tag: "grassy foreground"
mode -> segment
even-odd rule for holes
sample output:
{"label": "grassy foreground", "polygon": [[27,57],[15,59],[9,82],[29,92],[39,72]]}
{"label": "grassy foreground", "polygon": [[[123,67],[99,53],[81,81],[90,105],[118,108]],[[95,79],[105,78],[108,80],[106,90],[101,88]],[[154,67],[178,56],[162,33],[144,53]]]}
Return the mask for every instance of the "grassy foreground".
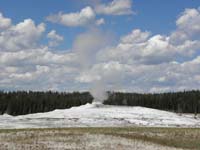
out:
{"label": "grassy foreground", "polygon": [[[142,128],[134,127],[126,128],[128,127],[124,128],[66,128],[44,129],[18,129],[4,130],[0,130],[0,135],[1,145],[3,142],[10,143],[8,142],[14,141],[19,144],[21,144],[25,142],[23,141],[28,141],[29,145],[30,143],[29,139],[33,139],[37,140],[38,137],[45,136],[50,137],[48,136],[54,137],[59,135],[59,137],[62,136],[69,136],[74,137],[77,135],[88,135],[103,135],[115,137],[120,137],[124,138],[128,140],[137,140],[150,143],[157,144],[164,146],[172,147],[176,148],[194,150],[199,150],[200,148],[200,129],[194,128],[152,128],[140,127]],[[19,133],[24,133],[22,134]]]}

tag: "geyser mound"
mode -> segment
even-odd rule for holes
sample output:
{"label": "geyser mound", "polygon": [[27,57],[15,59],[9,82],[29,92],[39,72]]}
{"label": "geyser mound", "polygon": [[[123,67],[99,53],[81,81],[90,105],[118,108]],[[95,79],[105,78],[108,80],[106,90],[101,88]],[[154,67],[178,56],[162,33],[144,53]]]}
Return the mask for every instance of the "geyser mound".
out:
{"label": "geyser mound", "polygon": [[104,104],[100,101],[93,101],[91,105],[92,105],[97,108],[104,107]]}

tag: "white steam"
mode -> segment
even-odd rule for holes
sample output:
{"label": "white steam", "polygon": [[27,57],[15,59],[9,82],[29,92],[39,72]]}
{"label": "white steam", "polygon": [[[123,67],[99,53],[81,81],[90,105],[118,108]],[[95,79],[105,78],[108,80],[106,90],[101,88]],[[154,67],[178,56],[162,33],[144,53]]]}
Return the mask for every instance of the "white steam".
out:
{"label": "white steam", "polygon": [[97,61],[96,58],[97,53],[102,49],[107,46],[110,40],[109,41],[108,35],[102,33],[100,30],[96,29],[91,29],[85,33],[80,34],[75,40],[74,45],[73,43],[73,48],[75,52],[78,56],[79,62],[81,66],[81,69],[86,70],[86,69],[90,69],[91,66]]}
{"label": "white steam", "polygon": [[102,102],[108,98],[108,96],[106,90],[106,83],[105,83],[100,80],[101,81],[95,81],[92,85],[90,91],[90,92],[94,98],[95,103],[96,102],[99,102],[104,103]]}
{"label": "white steam", "polygon": [[99,75],[98,76],[93,74],[94,72],[90,71],[94,68],[95,64],[99,63],[97,59],[97,56],[99,52],[109,46],[110,43],[112,43],[113,36],[111,34],[103,32],[97,29],[91,29],[85,33],[80,34],[75,40],[73,47],[75,53],[77,54],[80,67],[81,67],[79,76],[77,77],[77,81],[80,82],[89,84],[90,92],[94,98],[95,103],[96,102],[103,102],[103,100],[107,99],[107,95],[106,90],[107,92],[106,82],[107,82],[102,76],[103,72],[99,73]]}

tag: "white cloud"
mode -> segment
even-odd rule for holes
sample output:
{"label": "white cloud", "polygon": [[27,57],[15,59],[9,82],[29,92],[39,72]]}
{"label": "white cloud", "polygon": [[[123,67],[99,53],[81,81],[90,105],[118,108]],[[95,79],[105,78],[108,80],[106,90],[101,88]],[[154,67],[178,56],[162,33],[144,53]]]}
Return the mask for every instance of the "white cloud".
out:
{"label": "white cloud", "polygon": [[4,17],[2,13],[0,13],[0,30],[3,29],[5,29],[11,26],[11,19],[7,18]]}
{"label": "white cloud", "polygon": [[72,53],[67,52],[65,53],[55,53],[51,52],[47,47],[42,49],[31,49],[27,50],[27,49],[19,51],[13,52],[0,52],[0,67],[1,71],[0,76],[0,89],[4,89],[11,88],[9,89],[28,90],[26,89],[35,90],[46,90],[50,89],[65,90],[61,87],[66,88],[66,85],[73,87],[73,85],[67,85],[73,81],[78,71],[78,68],[76,68],[77,60],[76,56]]}
{"label": "white cloud", "polygon": [[96,20],[96,25],[99,25],[97,26],[104,24],[105,24],[105,22],[104,18],[99,18],[101,19]]}
{"label": "white cloud", "polygon": [[88,7],[83,8],[80,12],[70,13],[65,14],[61,13],[55,15],[51,15],[47,17],[47,20],[54,23],[58,23],[66,26],[70,26],[74,27],[79,26],[83,26],[87,25],[91,23],[95,20],[95,15],[96,17],[95,13],[91,7],[87,6]]}
{"label": "white cloud", "polygon": [[47,35],[47,39],[48,37],[50,39],[49,44],[50,47],[53,47],[59,45],[59,43],[63,41],[64,40],[63,36],[57,34],[55,30],[50,31]]}
{"label": "white cloud", "polygon": [[133,11],[131,10],[132,6],[132,1],[130,0],[113,0],[113,1],[107,4],[99,4],[95,7],[95,11],[99,14],[112,15],[128,15],[133,14]]}
{"label": "white cloud", "polygon": [[176,22],[177,28],[177,30],[172,33],[170,37],[172,43],[175,43],[182,44],[180,43],[186,41],[184,40],[193,39],[195,37],[200,37],[199,35],[200,33],[200,10],[198,9],[194,9],[194,8],[192,9],[185,9],[185,10],[179,17]]}
{"label": "white cloud", "polygon": [[58,41],[62,41],[64,38],[61,36],[57,34],[55,30],[53,30],[49,32],[47,36],[49,39],[57,40]]}
{"label": "white cloud", "polygon": [[[98,53],[98,60],[101,62],[106,62],[107,65],[113,61],[119,63],[122,67],[120,68],[126,68],[125,70],[121,71],[121,75],[117,77],[117,71],[112,69],[112,78],[118,77],[116,78],[119,80],[114,83],[123,82],[120,85],[122,89],[127,90],[132,90],[142,92],[158,92],[189,89],[195,89],[199,88],[199,80],[198,82],[200,71],[199,73],[200,62],[199,56],[200,44],[199,37],[196,33],[200,32],[199,28],[197,26],[200,24],[195,24],[196,26],[194,29],[191,23],[198,22],[199,18],[197,14],[197,10],[190,9],[195,12],[192,16],[192,20],[187,17],[181,23],[177,23],[177,29],[169,35],[159,35],[159,34],[150,36],[150,32],[143,32],[138,29],[133,30],[132,32],[127,35],[122,37],[118,44],[116,46],[108,47]],[[95,66],[89,71],[82,74],[82,79],[80,76],[81,82],[92,82],[95,80],[100,80],[105,77],[104,74],[107,71],[100,68],[94,70]],[[177,20],[177,22],[188,13],[192,13],[186,9]],[[173,36],[178,33],[182,33],[183,37],[177,36],[179,35]],[[107,80],[107,87],[110,82],[112,79]],[[189,32],[194,31],[196,32]]]}
{"label": "white cloud", "polygon": [[169,35],[158,35],[160,34],[150,36],[150,33],[146,31],[144,32],[138,29],[133,30],[132,32],[125,36],[123,36],[117,46],[110,48],[108,48],[100,53],[99,54],[99,59],[103,60],[107,60],[111,59],[117,61],[125,63],[133,63],[154,64],[167,63],[172,61],[188,59],[195,57],[200,49],[200,43],[199,38],[200,28],[199,24],[200,18],[199,9],[186,9],[176,21],[177,29]]}
{"label": "white cloud", "polygon": [[136,29],[134,30],[129,34],[121,38],[122,43],[128,43],[126,44],[131,43],[140,43],[146,41],[147,39],[150,35],[150,33],[146,31],[147,32],[143,32],[139,29]]}
{"label": "white cloud", "polygon": [[115,80],[119,80],[119,76],[123,74],[123,72],[127,69],[126,65],[123,65],[118,62],[114,61],[110,61],[106,63],[101,63],[95,64],[89,69],[91,70],[86,70],[86,71],[81,73],[76,79],[77,80],[84,83],[84,82],[89,83],[99,81],[113,83],[119,82]]}
{"label": "white cloud", "polygon": [[103,51],[99,54],[99,59],[102,60],[108,60],[110,59],[124,63],[139,63],[154,64],[166,62],[170,61],[174,59],[174,55],[176,52],[173,46],[169,44],[169,38],[161,35],[155,35],[150,37],[150,36],[149,32],[142,32],[141,30],[135,29],[137,30],[134,30],[129,34],[121,38],[121,40],[116,47],[108,48]]}
{"label": "white cloud", "polygon": [[9,78],[12,78],[14,80],[19,80],[17,81],[21,80],[24,81],[22,80],[27,80],[29,81],[35,79],[36,79],[41,75],[43,75],[49,72],[49,67],[47,66],[41,66],[37,65],[36,68],[37,69],[33,72],[19,73],[15,74],[17,73],[11,73],[9,76]]}
{"label": "white cloud", "polygon": [[[198,9],[186,9],[178,19],[176,22],[177,25],[179,29],[184,30],[189,34],[198,34],[200,31],[200,10]],[[195,33],[196,32],[198,33]]]}
{"label": "white cloud", "polygon": [[[45,30],[45,24],[42,23],[37,26],[32,19],[26,19],[22,22],[15,25],[11,23],[11,19],[8,19],[10,23],[9,23],[0,30],[0,89],[7,90],[46,90],[50,89],[61,90],[65,90],[66,84],[69,87],[73,87],[72,83],[78,70],[75,66],[77,65],[77,57],[75,54],[68,52],[51,52],[47,46],[41,46],[38,40],[42,37]],[[47,36],[51,40],[61,41],[63,38],[57,34],[53,29]],[[59,81],[63,78],[63,82]]]}
{"label": "white cloud", "polygon": [[1,31],[0,34],[0,51],[14,51],[22,49],[31,48],[36,47],[37,45],[38,40],[39,40],[45,30],[45,24],[42,23],[36,26],[33,20],[29,19],[27,19],[15,25],[13,25],[6,29]]}
{"label": "white cloud", "polygon": [[[46,46],[41,46],[37,42],[43,34],[45,29],[45,24],[35,25],[34,21],[29,19],[15,25],[10,25],[2,30],[0,34],[0,89],[35,90],[46,90],[50,89],[57,90],[87,90],[93,87],[92,84],[100,82],[104,90],[113,90],[113,89],[126,91],[147,92],[169,91],[189,89],[195,89],[199,88],[200,82],[200,58],[199,54],[200,46],[199,33],[200,31],[197,23],[199,19],[199,10],[193,9],[186,9],[178,18],[176,22],[177,28],[171,34],[167,35],[154,34],[147,31],[142,31],[139,29],[135,29],[128,34],[121,37],[117,45],[111,42],[112,38],[108,33],[96,29],[92,29],[77,36],[74,42],[71,50],[60,52],[56,50],[52,51]],[[46,36],[50,39],[61,41],[62,37],[53,30]]]}

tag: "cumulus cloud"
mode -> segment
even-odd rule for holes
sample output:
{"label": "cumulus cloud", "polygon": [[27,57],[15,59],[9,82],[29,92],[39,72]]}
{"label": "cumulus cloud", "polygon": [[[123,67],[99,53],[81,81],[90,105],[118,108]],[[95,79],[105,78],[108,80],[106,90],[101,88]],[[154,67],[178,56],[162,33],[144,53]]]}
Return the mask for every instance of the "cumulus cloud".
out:
{"label": "cumulus cloud", "polygon": [[63,36],[62,36],[58,34],[57,34],[55,30],[53,30],[51,31],[47,34],[47,38],[49,38],[50,39],[49,44],[50,47],[54,47],[58,45],[60,45],[58,44],[64,40]]}
{"label": "cumulus cloud", "polygon": [[143,32],[139,29],[136,29],[134,30],[129,34],[121,38],[121,41],[124,43],[140,43],[146,41],[149,36],[150,36],[150,32]]}
{"label": "cumulus cloud", "polygon": [[96,5],[95,10],[98,14],[113,15],[128,15],[133,14],[132,7],[132,1],[130,0],[114,0],[109,3],[107,4],[100,4]]}
{"label": "cumulus cloud", "polygon": [[0,89],[5,89],[7,87],[11,86],[10,89],[25,90],[29,89],[32,90],[47,90],[51,89],[60,90],[66,87],[67,84],[74,80],[75,74],[77,74],[78,70],[75,66],[76,66],[77,60],[76,56],[72,53],[67,52],[65,53],[55,53],[51,52],[48,48],[39,48],[37,49],[31,49],[27,50],[27,49],[19,51],[11,52],[0,52],[0,67],[1,71],[0,76]]}
{"label": "cumulus cloud", "polygon": [[200,30],[200,10],[198,9],[186,9],[181,15],[176,22],[177,25],[179,29],[184,30],[189,34],[195,34],[195,32],[197,32],[196,34],[198,34]]}
{"label": "cumulus cloud", "polygon": [[94,11],[91,7],[88,6],[84,8],[79,12],[71,13],[65,13],[67,14],[60,13],[55,15],[51,15],[47,17],[47,20],[54,23],[58,23],[66,26],[70,26],[74,27],[79,26],[83,26],[87,25],[91,23],[95,20],[95,17],[96,15]]}
{"label": "cumulus cloud", "polygon": [[124,63],[133,63],[154,64],[167,63],[172,61],[176,61],[178,59],[190,59],[196,55],[197,55],[200,48],[199,34],[200,30],[199,25],[199,18],[200,14],[198,9],[186,9],[179,17],[176,22],[177,26],[176,30],[169,35],[151,35],[149,31],[144,31],[144,32],[139,29],[135,29],[130,33],[122,38],[117,46],[107,49],[103,51],[99,55],[100,59],[106,60],[107,59],[111,59],[123,62]]}
{"label": "cumulus cloud", "polygon": [[7,18],[4,17],[2,13],[0,13],[0,30],[3,29],[5,29],[11,26],[11,19]]}
{"label": "cumulus cloud", "polygon": [[[96,24],[98,26],[104,24],[105,24],[105,22],[104,18],[99,18],[101,19],[96,20],[96,15],[102,14],[107,15],[128,15],[133,14],[132,7],[132,0],[114,0],[106,4],[104,4],[99,1],[92,2],[95,8],[88,6],[84,8],[80,11],[79,12],[65,13],[60,12],[57,14],[53,14],[46,17],[46,20],[51,22],[53,23],[57,23],[66,26],[74,27],[81,26],[95,25]],[[88,3],[88,2],[89,1],[85,2]]]}
{"label": "cumulus cloud", "polygon": [[10,26],[10,27],[5,29],[0,32],[0,51],[14,51],[22,49],[31,48],[36,47],[38,41],[45,30],[45,25],[46,24],[42,23],[38,25],[35,25],[34,21],[30,19],[27,19],[15,25]]}
{"label": "cumulus cloud", "polygon": [[[0,30],[0,85],[0,89],[5,90],[46,90],[50,89],[59,90],[64,89],[66,85],[70,83],[73,79],[75,75],[72,75],[78,70],[74,67],[77,63],[77,59],[75,55],[69,52],[53,52],[46,46],[41,46],[39,42],[40,38],[43,36],[45,29],[45,24],[43,23],[36,25],[32,19],[27,19],[15,25],[11,23],[11,18],[10,21],[8,25]],[[51,40],[61,41],[62,37],[57,34],[53,29],[47,36]],[[62,78],[67,83],[63,83],[59,80]]]}
{"label": "cumulus cloud", "polygon": [[90,69],[91,70],[87,70],[81,73],[76,79],[77,80],[84,83],[89,83],[99,81],[107,83],[109,82],[110,85],[118,83],[122,80],[119,79],[123,77],[123,71],[124,73],[127,69],[131,69],[126,65],[120,64],[119,62],[115,61],[108,61],[110,62],[94,64]]}
{"label": "cumulus cloud", "polygon": [[96,20],[96,25],[99,25],[97,26],[104,24],[105,24],[105,22],[104,18],[99,18],[101,19]]}
{"label": "cumulus cloud", "polygon": [[190,40],[199,37],[200,29],[200,10],[198,9],[194,9],[194,8],[192,9],[185,9],[185,10],[179,17],[176,22],[177,28],[177,30],[172,33],[170,37],[171,43],[181,44],[183,42],[187,40]]}
{"label": "cumulus cloud", "polygon": [[[197,68],[199,67],[199,56],[200,44],[199,37],[195,34],[200,31],[197,27],[189,29],[187,24],[198,21],[199,17],[197,14],[198,10],[186,9],[179,17],[176,22],[178,28],[169,35],[151,35],[149,31],[144,31],[144,32],[139,29],[135,29],[127,35],[122,37],[119,42],[116,46],[107,47],[98,52],[97,57],[97,61],[106,63],[102,63],[94,64],[91,70],[82,73],[80,77],[76,78],[81,82],[92,83],[95,81],[106,81],[106,88],[113,80],[115,84],[121,82],[119,87],[125,90],[132,90],[142,92],[158,92],[189,89],[194,89],[198,88],[199,84],[199,72]],[[107,70],[103,67],[109,64],[113,64],[114,61],[119,66],[121,66],[122,70],[117,70],[110,68],[111,74],[106,74]],[[186,38],[183,38],[178,42],[173,41],[174,34],[182,32],[185,34]],[[190,22],[190,17],[186,17],[186,21],[181,21],[181,24],[177,23],[179,19],[191,13],[190,11],[196,12],[192,15],[192,19]],[[195,32],[188,32],[191,30],[195,30]],[[177,41],[180,37],[177,36]]]}
{"label": "cumulus cloud", "polygon": [[15,80],[15,79],[18,80],[30,80],[28,81],[35,79],[39,76],[45,73],[49,72],[49,68],[46,66],[41,66],[37,65],[36,68],[35,72],[29,72],[23,73],[19,74],[21,73],[15,74],[17,73],[12,73],[8,76],[11,78]]}
{"label": "cumulus cloud", "polygon": [[1,65],[10,66],[18,66],[22,65],[23,68],[25,64],[26,65],[28,66],[40,64],[41,65],[46,65],[50,64],[57,65],[68,64],[73,63],[75,58],[74,54],[70,53],[61,53],[63,54],[55,53],[51,52],[48,48],[37,48],[39,49],[34,49],[24,50],[13,52],[0,52],[0,61]]}
{"label": "cumulus cloud", "polygon": [[[76,37],[71,50],[60,52],[56,50],[52,51],[46,46],[40,46],[37,42],[45,31],[45,24],[36,25],[33,20],[26,20],[15,25],[10,25],[0,31],[0,89],[35,90],[91,90],[96,97],[101,97],[97,91],[113,90],[117,90],[141,92],[153,92],[174,91],[188,89],[195,89],[199,88],[200,82],[200,58],[199,54],[200,46],[199,34],[200,30],[198,27],[199,15],[199,9],[187,9],[176,19],[176,29],[167,35],[155,34],[148,31],[143,31],[139,29],[134,29],[128,34],[121,37],[117,44],[112,43],[110,34],[96,29],[90,29],[86,32],[82,33]],[[61,41],[62,37],[53,30],[46,36],[50,39]]]}
{"label": "cumulus cloud", "polygon": [[117,46],[106,49],[100,53],[99,54],[99,59],[106,60],[113,59],[111,60],[119,61],[125,63],[139,63],[154,64],[166,62],[171,61],[172,60],[175,52],[173,46],[169,44],[168,39],[167,37],[160,35],[155,35],[150,37],[150,33],[148,32],[142,32],[141,30],[137,29],[135,30],[134,30],[129,34],[121,38],[120,42]]}

